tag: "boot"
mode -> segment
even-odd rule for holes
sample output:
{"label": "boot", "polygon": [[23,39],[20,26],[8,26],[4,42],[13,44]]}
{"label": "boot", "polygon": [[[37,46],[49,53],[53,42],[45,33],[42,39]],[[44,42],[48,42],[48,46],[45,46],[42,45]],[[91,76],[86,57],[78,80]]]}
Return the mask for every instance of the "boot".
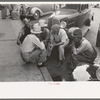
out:
{"label": "boot", "polygon": [[42,67],[46,67],[47,66],[47,62],[43,62],[41,65],[37,64],[38,69],[39,68]]}

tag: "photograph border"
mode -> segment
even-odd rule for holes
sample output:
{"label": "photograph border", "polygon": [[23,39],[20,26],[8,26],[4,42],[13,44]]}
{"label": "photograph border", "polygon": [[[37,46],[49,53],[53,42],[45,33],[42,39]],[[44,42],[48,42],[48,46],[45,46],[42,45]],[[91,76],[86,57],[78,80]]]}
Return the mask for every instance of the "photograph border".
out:
{"label": "photograph border", "polygon": [[[87,82],[89,83],[83,82],[79,82],[77,83],[73,82],[69,82],[68,81],[67,86],[65,82],[61,83],[62,82],[38,82],[40,83],[36,82],[5,82],[1,82],[0,85],[0,97],[1,99],[10,100],[8,99],[17,100],[25,99],[28,100],[26,99],[39,100],[54,100],[52,99],[57,100],[87,100],[92,99],[90,100],[95,100],[100,98],[100,83],[98,82],[94,83],[96,82]],[[85,1],[81,0],[59,0],[61,1],[53,0],[27,0],[29,1],[25,0],[0,0],[1,3],[12,2],[12,3],[21,2],[60,2],[58,3],[63,2],[63,3],[66,2],[74,2],[78,3],[83,2],[87,3],[88,2],[92,3],[92,2],[96,3],[100,3],[100,1],[98,0],[83,0]],[[90,89],[89,91],[87,90]]]}

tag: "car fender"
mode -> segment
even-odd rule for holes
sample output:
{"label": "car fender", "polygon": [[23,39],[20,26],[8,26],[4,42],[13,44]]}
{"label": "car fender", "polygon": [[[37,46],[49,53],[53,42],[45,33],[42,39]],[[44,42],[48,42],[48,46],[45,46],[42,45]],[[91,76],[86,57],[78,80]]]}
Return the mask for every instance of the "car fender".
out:
{"label": "car fender", "polygon": [[35,7],[33,8],[32,8],[30,13],[33,14],[36,12],[34,11],[39,11],[41,16],[43,14],[42,10],[36,7]]}

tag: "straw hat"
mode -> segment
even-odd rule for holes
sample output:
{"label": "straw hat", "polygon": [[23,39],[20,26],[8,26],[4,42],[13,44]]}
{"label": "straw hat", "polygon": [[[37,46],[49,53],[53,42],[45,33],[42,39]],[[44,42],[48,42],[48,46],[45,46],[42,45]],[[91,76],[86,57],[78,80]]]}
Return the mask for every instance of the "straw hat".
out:
{"label": "straw hat", "polygon": [[31,33],[35,34],[39,34],[42,33],[41,28],[38,23],[35,23],[32,28],[31,31]]}
{"label": "straw hat", "polygon": [[66,28],[67,25],[65,21],[61,21],[60,26],[62,28]]}
{"label": "straw hat", "polygon": [[71,33],[72,37],[82,37],[82,30],[78,28],[74,28],[73,31],[72,35]]}
{"label": "straw hat", "polygon": [[42,27],[47,27],[46,21],[42,19],[40,20],[39,21],[39,25]]}

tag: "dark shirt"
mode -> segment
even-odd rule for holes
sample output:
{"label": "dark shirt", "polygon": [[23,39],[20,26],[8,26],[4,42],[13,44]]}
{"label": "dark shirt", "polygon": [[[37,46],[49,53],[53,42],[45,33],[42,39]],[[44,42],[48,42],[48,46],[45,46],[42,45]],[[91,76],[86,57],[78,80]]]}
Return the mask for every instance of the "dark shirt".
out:
{"label": "dark shirt", "polygon": [[50,37],[50,32],[48,28],[43,28],[42,31],[41,35],[41,39],[44,41],[45,39],[45,41],[49,41]]}
{"label": "dark shirt", "polygon": [[21,37],[20,39],[21,43],[22,43],[27,35],[30,34],[30,27],[29,27],[25,25],[23,28],[24,32],[24,33]]}

